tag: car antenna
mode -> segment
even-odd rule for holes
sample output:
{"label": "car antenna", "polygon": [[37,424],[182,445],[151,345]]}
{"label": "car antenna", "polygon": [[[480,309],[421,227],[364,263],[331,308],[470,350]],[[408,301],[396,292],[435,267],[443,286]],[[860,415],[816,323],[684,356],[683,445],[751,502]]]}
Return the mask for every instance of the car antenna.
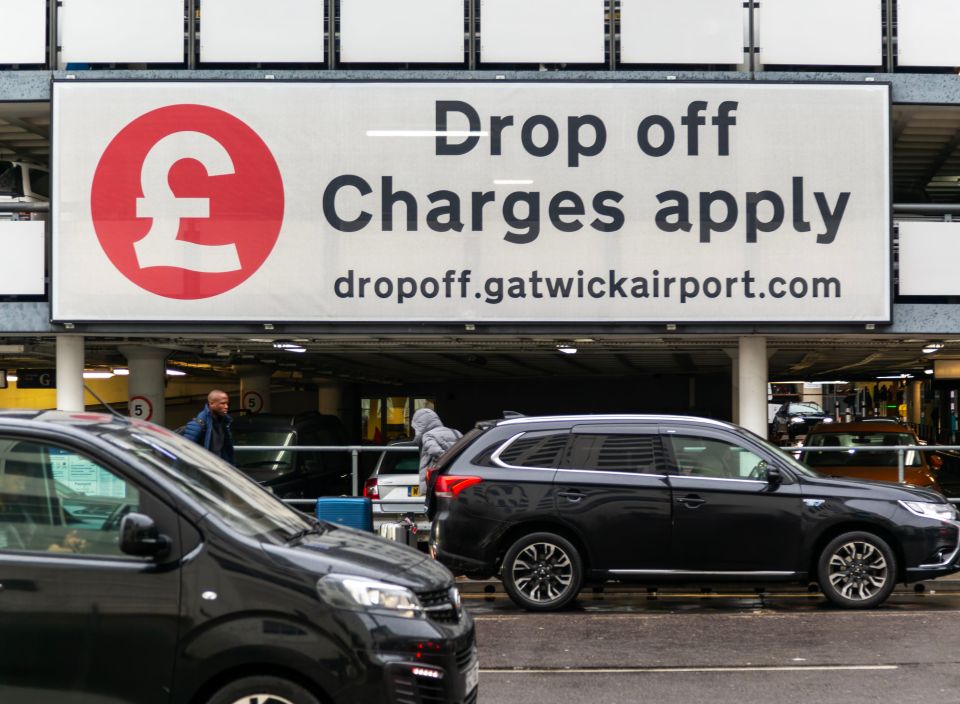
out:
{"label": "car antenna", "polygon": [[130,418],[122,414],[115,409],[98,396],[88,385],[84,384],[85,391],[89,393],[116,418],[119,418],[129,422]]}

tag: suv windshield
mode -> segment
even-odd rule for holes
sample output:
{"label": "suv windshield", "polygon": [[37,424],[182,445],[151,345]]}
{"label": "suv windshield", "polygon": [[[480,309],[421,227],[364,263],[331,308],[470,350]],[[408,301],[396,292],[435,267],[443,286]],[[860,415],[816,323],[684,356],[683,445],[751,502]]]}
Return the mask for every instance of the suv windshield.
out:
{"label": "suv windshield", "polygon": [[790,403],[788,407],[788,413],[795,414],[820,414],[824,413],[823,409],[815,402],[803,402],[801,403]]}
{"label": "suv windshield", "polygon": [[[293,452],[282,450],[254,450],[236,452],[236,466],[255,479],[262,482],[287,473],[293,470],[294,466]],[[297,444],[296,432],[284,430],[255,430],[234,435],[235,447],[256,446],[290,447]]]}
{"label": "suv windshield", "polygon": [[194,443],[166,430],[136,424],[104,435],[107,441],[149,463],[212,514],[242,535],[265,542],[282,543],[313,526],[313,522],[275,497],[231,466]]}
{"label": "suv windshield", "polygon": [[23,183],[21,170],[21,166],[5,161],[0,161],[0,195],[19,197],[23,196]]}

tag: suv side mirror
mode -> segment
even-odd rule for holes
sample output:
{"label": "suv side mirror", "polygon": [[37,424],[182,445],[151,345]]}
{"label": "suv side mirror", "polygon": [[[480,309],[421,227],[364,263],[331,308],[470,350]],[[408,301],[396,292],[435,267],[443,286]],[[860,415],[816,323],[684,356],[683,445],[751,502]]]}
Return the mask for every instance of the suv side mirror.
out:
{"label": "suv side mirror", "polygon": [[160,557],[169,550],[171,542],[167,536],[160,534],[155,522],[151,517],[138,513],[130,513],[124,516],[120,524],[120,548],[123,553],[140,557]]}

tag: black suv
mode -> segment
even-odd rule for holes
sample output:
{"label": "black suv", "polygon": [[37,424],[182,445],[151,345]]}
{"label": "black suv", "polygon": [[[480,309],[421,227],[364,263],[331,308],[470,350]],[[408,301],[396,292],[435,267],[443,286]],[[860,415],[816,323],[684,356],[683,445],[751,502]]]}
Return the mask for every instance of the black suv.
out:
{"label": "black suv", "polygon": [[445,454],[430,478],[431,553],[455,572],[483,579],[499,574],[509,595],[518,605],[530,610],[556,610],[574,599],[583,585],[611,580],[656,583],[675,581],[727,582],[818,581],[826,597],[843,608],[875,607],[886,599],[897,582],[911,582],[957,572],[960,529],[955,510],[939,493],[903,485],[825,478],[751,432],[725,422],[687,417],[646,415],[580,416],[514,418],[481,423]]}
{"label": "black suv", "polygon": [[349,704],[364,702],[475,704],[479,674],[472,618],[463,611],[451,572],[422,553],[366,533],[310,518],[290,508],[213,454],[169,430],[145,422],[98,414],[26,411],[0,413],[0,702],[151,704],[234,704],[238,703]]}
{"label": "black suv", "polygon": [[[246,474],[268,488],[281,498],[313,498],[321,496],[352,494],[351,456],[345,451],[299,451],[282,449],[266,450],[251,450],[237,449],[235,453],[235,465]],[[310,412],[290,415],[274,414],[243,415],[235,418],[231,426],[235,449],[250,446],[271,446],[280,448],[302,446],[344,446],[348,444],[346,431],[339,417]]]}

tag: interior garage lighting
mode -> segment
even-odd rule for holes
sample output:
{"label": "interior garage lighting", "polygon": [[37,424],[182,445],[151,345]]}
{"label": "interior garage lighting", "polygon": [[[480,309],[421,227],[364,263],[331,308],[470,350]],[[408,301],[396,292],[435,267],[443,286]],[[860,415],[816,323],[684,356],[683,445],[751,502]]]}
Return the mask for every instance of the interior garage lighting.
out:
{"label": "interior garage lighting", "polygon": [[924,374],[927,375],[932,375],[934,374],[934,370],[932,368],[928,368],[924,370]]}
{"label": "interior garage lighting", "polygon": [[891,379],[896,380],[905,379],[909,379],[913,378],[913,375],[908,373],[901,373],[903,374],[894,375],[878,376],[875,378],[879,380],[884,379]]}
{"label": "interior garage lighting", "polygon": [[944,343],[940,342],[935,343],[929,343],[923,347],[922,352],[925,354],[930,354],[938,351],[944,348]]}
{"label": "interior garage lighting", "polygon": [[276,341],[272,343],[274,348],[294,353],[305,353],[306,349],[304,346],[298,343],[286,341]]}
{"label": "interior garage lighting", "polygon": [[130,373],[128,368],[114,368],[112,371],[114,375],[119,376],[128,376]]}
{"label": "interior garage lighting", "polygon": [[560,344],[557,347],[558,351],[565,354],[576,354],[578,350],[576,347],[570,345]]}
{"label": "interior garage lighting", "polygon": [[111,379],[114,375],[111,371],[84,371],[82,375],[84,379]]}
{"label": "interior garage lighting", "polygon": [[166,368],[166,375],[168,376],[175,377],[186,376],[186,372],[181,371],[176,369]]}

